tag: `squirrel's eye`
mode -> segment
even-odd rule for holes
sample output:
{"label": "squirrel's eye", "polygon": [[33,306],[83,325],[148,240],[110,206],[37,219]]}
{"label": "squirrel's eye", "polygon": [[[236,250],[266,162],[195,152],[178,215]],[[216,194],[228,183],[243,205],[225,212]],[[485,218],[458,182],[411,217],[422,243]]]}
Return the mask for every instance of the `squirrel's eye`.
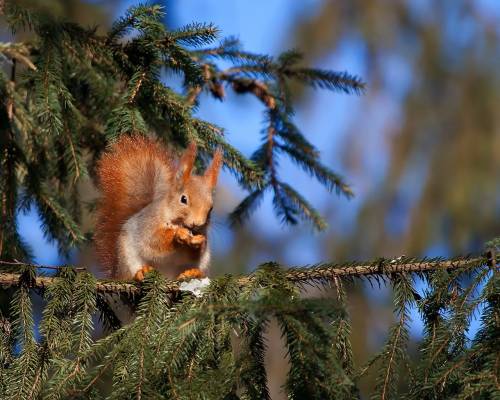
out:
{"label": "squirrel's eye", "polygon": [[188,200],[186,195],[181,195],[180,202],[183,204],[187,205],[188,201]]}

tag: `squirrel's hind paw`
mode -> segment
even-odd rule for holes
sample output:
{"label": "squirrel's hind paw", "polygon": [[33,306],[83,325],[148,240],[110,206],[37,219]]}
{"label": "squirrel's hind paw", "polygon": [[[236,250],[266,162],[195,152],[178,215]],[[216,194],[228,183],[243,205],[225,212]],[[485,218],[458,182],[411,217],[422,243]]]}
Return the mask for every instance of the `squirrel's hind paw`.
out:
{"label": "squirrel's hind paw", "polygon": [[143,281],[146,274],[146,273],[150,272],[155,269],[154,268],[148,265],[144,265],[135,273],[134,278],[135,281],[139,282]]}
{"label": "squirrel's hind paw", "polygon": [[192,268],[186,270],[177,277],[178,280],[184,280],[198,278],[198,279],[206,277],[205,276],[205,274],[198,268]]}

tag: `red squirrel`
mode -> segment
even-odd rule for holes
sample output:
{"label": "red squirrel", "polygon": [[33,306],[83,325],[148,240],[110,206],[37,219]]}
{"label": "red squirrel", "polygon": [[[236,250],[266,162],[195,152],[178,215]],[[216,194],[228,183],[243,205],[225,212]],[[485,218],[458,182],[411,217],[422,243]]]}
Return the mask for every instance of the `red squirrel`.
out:
{"label": "red squirrel", "polygon": [[197,152],[196,145],[190,144],[180,158],[156,140],[141,136],[127,136],[123,135],[102,157],[97,164],[98,185],[102,195],[97,208],[97,221],[94,239],[99,260],[111,278],[143,280],[145,274],[154,268],[171,280],[205,276],[210,257],[207,239],[207,230],[213,203],[213,195],[222,162],[222,153],[219,148],[215,153],[213,159],[203,175],[192,175]]}

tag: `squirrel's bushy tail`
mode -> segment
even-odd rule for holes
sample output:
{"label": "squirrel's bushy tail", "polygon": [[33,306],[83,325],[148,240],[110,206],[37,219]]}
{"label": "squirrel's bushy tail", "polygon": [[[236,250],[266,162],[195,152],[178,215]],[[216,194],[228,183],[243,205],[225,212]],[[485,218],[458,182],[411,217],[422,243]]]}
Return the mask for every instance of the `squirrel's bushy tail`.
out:
{"label": "squirrel's bushy tail", "polygon": [[168,180],[171,173],[172,157],[165,147],[153,139],[141,136],[130,137],[124,135],[104,154],[98,163],[97,168],[98,185],[102,196],[97,206],[97,219],[94,240],[98,257],[101,264],[112,277],[115,273],[117,266],[117,243],[123,224],[133,215],[153,201],[155,185],[159,179]]}

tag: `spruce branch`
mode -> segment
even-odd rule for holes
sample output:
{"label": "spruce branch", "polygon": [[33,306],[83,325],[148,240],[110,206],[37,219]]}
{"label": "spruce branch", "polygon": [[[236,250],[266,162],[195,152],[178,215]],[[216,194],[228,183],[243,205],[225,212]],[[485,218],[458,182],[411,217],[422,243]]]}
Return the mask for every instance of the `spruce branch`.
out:
{"label": "spruce branch", "polygon": [[261,398],[265,400],[270,399],[267,383],[267,379],[264,360],[265,353],[267,346],[263,336],[269,320],[265,317],[260,317],[256,320],[246,315],[241,324],[240,332],[243,337],[242,348],[236,362],[236,367],[238,372],[242,379],[246,394],[250,398]]}
{"label": "spruce branch", "polygon": [[[267,379],[263,361],[266,348],[265,333],[269,319],[274,317],[281,328],[290,364],[286,387],[289,397],[319,399],[330,398],[349,399],[359,397],[352,371],[344,290],[339,281],[373,277],[391,282],[395,289],[395,309],[398,320],[379,359],[381,365],[376,398],[397,397],[397,376],[401,368],[409,367],[406,345],[407,338],[408,306],[418,298],[411,286],[411,272],[431,277],[440,285],[425,297],[436,295],[449,309],[463,332],[460,309],[481,282],[483,273],[488,270],[490,276],[480,296],[485,306],[482,316],[482,325],[470,349],[458,346],[456,354],[447,352],[448,359],[433,368],[427,384],[416,382],[425,392],[409,393],[408,398],[436,397],[455,398],[464,393],[485,393],[493,395],[497,390],[493,377],[498,369],[498,357],[492,350],[498,346],[499,274],[497,258],[487,255],[452,259],[379,259],[369,263],[321,264],[308,268],[283,269],[276,263],[265,263],[249,276],[214,278],[200,297],[179,290],[179,282],[166,281],[158,272],[149,273],[141,284],[96,280],[86,272],[79,273],[69,267],[59,267],[55,277],[36,276],[37,267],[9,261],[4,264],[0,284],[4,286],[6,273],[17,278],[12,284],[14,314],[0,328],[4,331],[15,330],[25,346],[20,354],[8,354],[13,363],[0,365],[0,394],[12,397],[35,398],[90,397],[102,391],[95,385],[112,378],[113,389],[110,398],[121,398],[132,393],[141,398],[158,396],[184,398],[186,393],[203,393],[206,399],[233,398],[237,392],[245,398],[268,398]],[[99,295],[106,304],[116,295],[139,299],[135,320],[100,339],[91,339],[93,315],[97,311]],[[33,292],[43,293],[47,303],[40,328],[41,341],[34,340],[30,297]],[[306,285],[332,285],[338,289],[339,302],[334,298],[302,298],[301,289]],[[455,277],[478,273],[471,285],[457,296],[447,294],[440,287],[455,287]],[[234,335],[242,344],[235,353]],[[121,291],[125,285],[129,286],[128,292]]]}
{"label": "spruce branch", "polygon": [[223,136],[223,130],[215,125],[197,119],[193,119],[193,126],[199,138],[203,139],[202,145],[204,149],[213,152],[217,147],[221,147],[224,152],[224,164],[229,167],[231,171],[239,179],[241,184],[248,188],[263,187],[263,174],[258,164],[248,159],[240,152],[226,141]]}
{"label": "spruce branch", "polygon": [[20,42],[21,43],[0,42],[0,53],[12,60],[16,60],[21,63],[30,69],[35,71],[37,68],[33,63],[30,58],[31,49],[27,44]]}
{"label": "spruce branch", "polygon": [[184,44],[191,46],[200,46],[209,44],[213,42],[217,37],[219,33],[219,29],[215,25],[211,24],[196,23],[192,23],[185,26],[177,30],[170,32],[168,36],[168,39]]}
{"label": "spruce branch", "polygon": [[305,151],[296,146],[291,146],[287,144],[278,144],[279,149],[283,151],[290,156],[290,158],[303,168],[306,171],[311,175],[315,176],[318,181],[325,186],[328,191],[336,190],[337,194],[342,194],[348,198],[351,198],[354,194],[350,187],[343,181],[342,177],[335,173],[319,162],[318,156],[311,152]]}
{"label": "spruce branch", "polygon": [[319,214],[316,209],[314,209],[310,203],[288,184],[279,181],[279,190],[283,192],[285,196],[281,196],[289,203],[287,205],[288,213],[299,216],[305,220],[310,220],[313,224],[318,230],[322,230],[326,229],[327,225],[323,218]]}
{"label": "spruce branch", "polygon": [[132,29],[147,30],[151,20],[154,20],[163,15],[162,7],[158,5],[153,5],[149,6],[145,5],[132,6],[126,11],[125,16],[119,18],[114,23],[108,35],[108,42],[114,41],[128,34]]}
{"label": "spruce branch", "polygon": [[2,8],[3,14],[5,14],[7,21],[13,33],[16,33],[20,28],[25,29],[32,29],[35,17],[36,17],[33,12],[25,7],[20,6],[16,4],[12,1],[8,1],[4,0],[4,3]]}
{"label": "spruce branch", "polygon": [[[488,259],[485,255],[480,257],[464,257],[447,260],[439,259],[424,259],[402,258],[395,262],[388,260],[377,260],[371,263],[363,263],[359,264],[351,263],[340,264],[322,263],[304,267],[292,267],[285,270],[286,279],[291,283],[301,285],[312,283],[327,284],[340,277],[358,278],[385,275],[393,273],[421,273],[429,271],[448,271],[461,270],[476,266],[488,264]],[[96,280],[96,289],[97,293],[123,293],[129,295],[137,295],[142,291],[139,283],[105,280]],[[0,272],[0,287],[17,286],[21,277],[20,273],[8,271],[10,272]],[[42,289],[50,286],[58,277],[43,276],[37,275],[33,281],[34,287]],[[179,281],[169,281],[166,285],[165,292],[170,293],[179,292]],[[238,277],[238,283],[243,286],[251,284],[256,277],[250,274],[249,276]],[[15,267],[31,266],[31,264],[20,264]],[[36,266],[41,269],[45,266]]]}
{"label": "spruce branch", "polygon": [[29,267],[23,267],[19,278],[19,289],[14,295],[11,302],[11,312],[14,319],[13,326],[16,327],[15,338],[21,349],[19,356],[15,358],[11,367],[7,382],[4,399],[26,399],[31,398],[32,384],[35,380],[36,365],[38,360],[39,350],[35,337],[33,311],[32,301],[30,297],[30,287],[34,278],[34,270]]}
{"label": "spruce branch", "polygon": [[71,360],[65,359],[58,360],[57,365],[58,366],[56,374],[52,378],[52,382],[48,389],[47,398],[52,399],[58,399],[65,396],[68,390],[68,387],[79,381],[84,374],[87,366],[86,362],[87,360],[86,355],[92,344],[92,332],[93,326],[92,315],[94,311],[96,302],[95,289],[95,279],[90,273],[82,273],[77,276],[75,282],[75,291],[72,299],[74,303],[76,311],[72,322],[74,333],[71,338],[71,346],[75,357]]}
{"label": "spruce branch", "polygon": [[224,73],[220,76],[222,80],[226,80],[230,82],[233,89],[237,94],[251,93],[257,97],[267,108],[272,109],[276,108],[276,101],[267,84],[263,82],[256,79],[240,78],[230,78],[232,77],[225,78]]}
{"label": "spruce branch", "polygon": [[402,274],[397,274],[391,280],[393,285],[395,310],[398,320],[395,325],[391,328],[388,339],[381,353],[375,358],[381,360],[381,364],[379,370],[376,382],[376,387],[371,399],[389,399],[394,397],[402,364],[407,360],[407,347],[409,339],[409,323],[411,320],[409,312],[409,308],[414,302],[414,291],[411,278]]}
{"label": "spruce branch", "polygon": [[[332,322],[335,334],[333,342],[335,347],[338,359],[347,375],[352,375],[354,365],[353,362],[353,354],[350,340],[351,326],[348,314],[346,313],[345,315],[341,315]],[[346,278],[336,277],[338,278],[333,279],[333,283],[336,290],[337,299],[342,309],[347,310],[347,294],[345,288],[345,284]]]}
{"label": "spruce branch", "polygon": [[286,75],[292,78],[307,84],[313,88],[341,91],[347,94],[360,94],[364,92],[365,84],[357,77],[346,72],[338,72],[309,68],[297,68],[285,72]]}
{"label": "spruce branch", "polygon": [[254,191],[247,196],[242,201],[231,213],[229,217],[232,226],[237,226],[235,225],[240,224],[249,217],[249,216],[260,204],[263,199],[265,192],[265,188],[263,189],[258,189]]}
{"label": "spruce branch", "polygon": [[201,59],[206,57],[213,58],[222,58],[235,64],[238,62],[253,62],[257,64],[268,64],[273,60],[270,56],[243,51],[241,42],[236,37],[228,37],[223,39],[217,47],[201,49],[193,52],[193,56],[198,59]]}

